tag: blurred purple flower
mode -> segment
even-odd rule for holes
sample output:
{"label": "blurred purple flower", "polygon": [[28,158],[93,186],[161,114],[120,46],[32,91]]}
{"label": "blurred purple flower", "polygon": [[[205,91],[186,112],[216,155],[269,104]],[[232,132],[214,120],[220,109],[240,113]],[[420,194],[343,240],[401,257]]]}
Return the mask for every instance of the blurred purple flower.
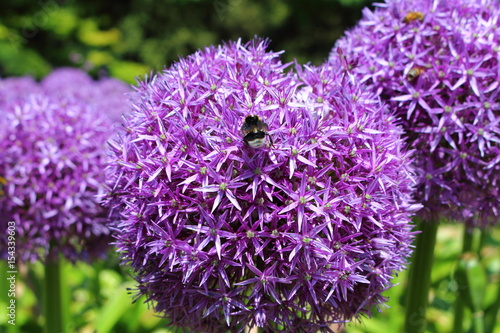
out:
{"label": "blurred purple flower", "polygon": [[50,246],[69,260],[84,260],[101,255],[109,243],[109,231],[106,225],[108,210],[99,205],[95,196],[102,194],[104,177],[103,169],[106,161],[105,150],[106,141],[111,135],[111,125],[107,118],[90,108],[84,103],[75,99],[56,98],[45,95],[31,95],[22,102],[13,103],[7,108],[3,110],[2,131],[0,138],[0,174],[5,178],[4,195],[0,200],[0,209],[2,213],[2,222],[15,221],[18,245],[17,254],[22,261],[45,259]]}
{"label": "blurred purple flower", "polygon": [[129,102],[128,100],[132,100],[134,95],[130,86],[122,81],[112,78],[103,78],[98,81],[94,81],[87,73],[79,69],[73,68],[60,68],[53,71],[42,80],[41,85],[44,91],[51,95],[62,96],[72,96],[93,105],[98,109],[109,117],[114,122],[120,121],[122,115],[128,112]]}
{"label": "blurred purple flower", "polygon": [[50,73],[38,84],[32,77],[16,77],[0,79],[0,106],[14,99],[22,99],[29,95],[37,93],[44,93],[48,95],[56,97],[75,98],[84,102],[100,110],[100,112],[106,115],[115,123],[121,121],[121,116],[129,111],[130,102],[134,99],[135,93],[127,83],[114,78],[103,78],[99,80],[94,80],[85,72],[79,69],[67,67],[56,69]]}
{"label": "blurred purple flower", "polygon": [[389,1],[372,11],[365,9],[363,19],[336,44],[345,49],[349,57],[356,58],[359,64],[353,71],[357,78],[366,83],[386,101],[397,114],[405,130],[408,143],[417,151],[415,164],[418,176],[417,201],[422,202],[426,209],[421,211],[425,218],[435,220],[440,216],[464,221],[470,226],[486,227],[497,223],[500,215],[500,113],[499,109],[500,79],[500,2],[495,0],[417,1]]}
{"label": "blurred purple flower", "polygon": [[[39,85],[32,78],[12,78],[0,80],[0,105],[2,114],[0,140],[0,227],[5,230],[8,221],[15,221],[18,245],[17,256],[24,261],[46,260],[50,248],[72,261],[87,260],[103,255],[111,239],[106,222],[110,210],[100,207],[97,196],[103,195],[106,142],[114,133],[110,115],[114,112],[103,107],[108,103],[118,105],[117,100],[121,99],[121,110],[127,109],[127,101],[124,97],[122,83],[107,81],[94,82],[84,72],[74,69],[64,69],[53,72]],[[0,241],[2,258],[6,256],[5,237]]]}
{"label": "blurred purple flower", "polygon": [[[126,124],[126,134],[111,144],[112,161],[108,169],[110,190],[106,203],[120,211],[122,219],[116,229],[117,245],[124,261],[135,271],[139,294],[156,303],[155,309],[177,325],[204,332],[228,331],[241,332],[246,325],[263,327],[268,331],[298,332],[327,331],[330,323],[370,313],[372,306],[379,306],[385,300],[381,293],[391,286],[391,275],[404,268],[412,237],[410,216],[417,207],[410,202],[412,179],[408,155],[402,148],[401,134],[377,99],[363,91],[339,65],[300,69],[299,76],[293,75],[279,59],[279,53],[266,52],[268,42],[255,40],[244,45],[238,42],[200,51],[139,84],[140,98]],[[248,115],[256,115],[269,126],[265,146],[255,149],[244,143],[240,129]]]}
{"label": "blurred purple flower", "polygon": [[41,88],[33,78],[29,76],[23,77],[15,77],[0,79],[0,108],[3,108],[7,104],[15,100],[22,98],[28,94],[39,93],[43,90]]}
{"label": "blurred purple flower", "polygon": [[45,90],[52,93],[67,94],[73,95],[77,94],[83,99],[87,98],[91,91],[89,88],[93,86],[93,79],[84,71],[76,68],[68,67],[64,67],[55,69],[45,77],[42,80],[41,84]]}

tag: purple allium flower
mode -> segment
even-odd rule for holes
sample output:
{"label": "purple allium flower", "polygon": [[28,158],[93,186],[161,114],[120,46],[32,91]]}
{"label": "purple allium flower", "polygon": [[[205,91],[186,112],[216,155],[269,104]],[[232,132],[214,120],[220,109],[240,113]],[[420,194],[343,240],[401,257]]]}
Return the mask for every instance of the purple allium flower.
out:
{"label": "purple allium flower", "polygon": [[[108,204],[120,210],[122,219],[116,229],[117,245],[124,261],[133,267],[138,283],[138,295],[145,294],[148,300],[156,303],[155,309],[176,324],[199,332],[242,331],[244,326],[264,327],[266,331],[300,332],[329,331],[328,324],[361,315],[385,301],[380,293],[390,287],[391,274],[402,269],[410,252],[409,245],[413,237],[409,218],[415,206],[409,202],[412,180],[407,153],[402,150],[401,131],[390,120],[381,104],[351,81],[340,65],[302,69],[299,77],[285,70],[289,65],[280,63],[279,53],[266,52],[267,42],[255,40],[243,45],[238,42],[199,51],[138,85],[140,99],[126,125],[126,134],[117,142],[111,143],[111,155]],[[248,115],[254,115],[267,124],[266,144],[257,150],[244,143],[240,128]]]}
{"label": "purple allium flower", "polygon": [[389,1],[373,11],[365,8],[363,19],[337,45],[345,49],[348,55],[358,59],[358,66],[352,71],[360,80],[365,82],[384,99],[397,114],[404,127],[408,144],[418,151],[415,162],[418,179],[416,199],[426,207],[422,212],[425,218],[434,220],[441,216],[466,222],[470,226],[484,226],[496,224],[500,216],[500,84],[500,52],[500,2],[496,0],[414,1]]}
{"label": "purple allium flower", "polygon": [[[104,170],[106,162],[106,142],[114,133],[108,110],[103,110],[100,103],[94,103],[70,93],[66,95],[60,91],[53,91],[28,79],[6,79],[0,81],[0,96],[8,96],[1,103],[2,112],[0,140],[0,226],[4,231],[9,221],[16,221],[17,256],[24,261],[45,260],[50,249],[55,254],[60,253],[71,261],[86,260],[103,255],[111,239],[107,225],[109,210],[100,206],[98,196],[104,193]],[[1,241],[1,257],[6,257],[5,236]]]}
{"label": "purple allium flower", "polygon": [[17,77],[0,79],[0,106],[13,99],[19,99],[35,93],[44,93],[52,96],[78,99],[100,110],[101,113],[105,114],[115,123],[121,120],[121,116],[129,111],[129,106],[134,97],[135,93],[127,83],[114,78],[103,78],[97,81],[92,79],[87,73],[80,69],[68,67],[63,67],[54,70],[44,78],[39,84],[31,77]]}
{"label": "purple allium flower", "polygon": [[121,118],[122,114],[128,112],[129,100],[133,100],[133,92],[129,85],[121,81],[114,78],[105,78],[95,81],[85,72],[79,69],[73,68],[60,68],[55,70],[44,78],[41,83],[44,91],[52,95],[63,96],[72,96],[93,105],[102,112],[108,115],[113,122],[118,122]]}
{"label": "purple allium flower", "polygon": [[28,76],[23,77],[15,77],[0,79],[0,108],[13,101],[22,98],[28,93],[32,94],[35,93],[39,93],[43,90],[41,88],[32,77]]}
{"label": "purple allium flower", "polygon": [[80,97],[87,98],[90,93],[88,87],[93,84],[92,78],[84,71],[77,68],[69,67],[65,67],[61,68],[56,68],[44,78],[41,83],[44,88],[52,93],[70,94],[71,95],[80,94]]}

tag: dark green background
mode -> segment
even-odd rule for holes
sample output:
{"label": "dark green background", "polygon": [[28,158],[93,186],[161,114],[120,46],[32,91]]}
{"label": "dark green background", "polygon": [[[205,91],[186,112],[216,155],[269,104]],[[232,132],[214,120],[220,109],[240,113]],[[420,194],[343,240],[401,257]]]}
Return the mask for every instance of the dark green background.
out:
{"label": "dark green background", "polygon": [[319,64],[326,58],[336,39],[340,37],[347,28],[353,26],[361,16],[361,9],[370,3],[365,0],[325,0],[307,1],[291,0],[126,0],[122,1],[82,0],[17,0],[0,2],[0,77],[15,76],[29,74],[39,78],[45,75],[54,67],[67,66],[80,67],[94,75],[111,75],[134,83],[134,77],[148,72],[152,69],[161,70],[164,66],[205,46],[239,38],[247,40],[256,35],[272,39],[271,49],[275,51],[284,50],[283,61],[291,61],[295,58],[301,63]]}

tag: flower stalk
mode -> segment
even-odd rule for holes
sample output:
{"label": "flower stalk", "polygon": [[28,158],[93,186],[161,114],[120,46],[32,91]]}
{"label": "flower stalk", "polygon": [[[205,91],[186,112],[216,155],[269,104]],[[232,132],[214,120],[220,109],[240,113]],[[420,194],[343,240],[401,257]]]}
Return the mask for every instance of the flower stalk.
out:
{"label": "flower stalk", "polygon": [[466,229],[464,232],[464,240],[463,251],[459,258],[455,275],[459,289],[459,293],[456,302],[455,309],[454,332],[458,333],[463,332],[463,319],[459,317],[462,316],[466,307],[470,309],[472,325],[475,332],[485,332],[485,321],[483,305],[487,281],[487,274],[483,266],[480,261],[480,256],[474,250],[474,230]]}
{"label": "flower stalk", "polygon": [[408,294],[406,310],[405,324],[405,328],[404,332],[409,333],[423,333],[427,324],[425,316],[428,303],[428,298],[431,282],[431,275],[435,244],[437,235],[438,225],[437,221],[424,221],[420,220],[417,224],[420,232],[416,237],[415,246],[416,247],[411,260],[411,265],[409,275]]}
{"label": "flower stalk", "polygon": [[485,332],[486,333],[493,333],[497,320],[497,318],[500,308],[500,287],[498,288],[497,289],[497,294],[495,302],[488,308],[486,309],[484,318]]}
{"label": "flower stalk", "polygon": [[[455,302],[454,313],[453,333],[459,333],[463,332],[463,325],[465,310],[465,306],[466,302],[464,298],[468,289],[467,285],[459,285],[459,291]],[[473,240],[473,234],[464,224],[462,255],[472,250]],[[462,272],[457,265],[457,269],[455,273],[456,278],[458,281],[463,280],[463,270]]]}
{"label": "flower stalk", "polygon": [[45,333],[65,333],[63,319],[64,318],[62,305],[61,278],[61,265],[60,260],[57,255],[49,255],[44,266],[44,292],[43,296],[44,302],[43,311],[45,319]]}
{"label": "flower stalk", "polygon": [[[12,271],[9,267],[7,260],[0,260],[0,290],[2,291],[0,297],[0,304],[4,305],[7,310],[7,321],[13,320],[12,323],[16,323],[16,316],[10,316],[10,309],[8,308],[11,303],[11,300],[17,296],[12,297],[9,295],[10,285],[10,280],[11,274],[7,272]],[[5,333],[19,333],[19,325],[16,324],[14,325],[10,323],[5,323],[6,328]],[[19,276],[16,274],[16,278]],[[17,298],[16,301],[17,304]]]}

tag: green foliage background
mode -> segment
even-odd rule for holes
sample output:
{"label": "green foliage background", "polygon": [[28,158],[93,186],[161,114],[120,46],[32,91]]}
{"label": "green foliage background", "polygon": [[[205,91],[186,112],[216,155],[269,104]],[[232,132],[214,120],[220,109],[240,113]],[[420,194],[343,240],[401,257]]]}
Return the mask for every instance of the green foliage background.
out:
{"label": "green foliage background", "polygon": [[336,39],[342,35],[346,28],[354,25],[361,16],[361,9],[370,3],[365,0],[317,0],[313,1],[297,0],[131,0],[113,1],[91,0],[17,0],[0,2],[0,77],[30,74],[40,79],[54,67],[67,66],[81,67],[95,75],[107,74],[134,83],[134,77],[155,70],[161,70],[164,66],[205,46],[239,38],[247,40],[256,35],[272,39],[271,48],[276,51],[285,50],[284,61],[296,59],[301,63],[320,64],[326,57]]}

